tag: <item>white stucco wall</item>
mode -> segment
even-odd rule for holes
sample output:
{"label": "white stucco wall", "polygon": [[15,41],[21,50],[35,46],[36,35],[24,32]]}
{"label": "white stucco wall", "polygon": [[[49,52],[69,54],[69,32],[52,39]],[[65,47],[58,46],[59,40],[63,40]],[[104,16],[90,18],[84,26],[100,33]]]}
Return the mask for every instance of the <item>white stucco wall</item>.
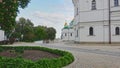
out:
{"label": "white stucco wall", "polygon": [[[108,4],[108,0],[96,0],[96,8],[98,9],[94,10],[91,10],[91,6],[92,6],[91,4],[92,0],[73,0],[73,1],[75,8],[75,14],[74,25],[75,41],[78,42],[102,42],[104,43],[109,42],[109,23],[108,21],[109,17]],[[115,8],[114,4],[114,0],[111,0],[111,5],[110,3],[111,7],[110,5],[111,9],[111,41],[114,42],[120,42],[120,35],[115,35],[115,27],[120,27],[120,6],[117,6]],[[93,27],[94,29],[94,34],[93,36],[89,36],[89,27]],[[76,35],[77,29],[79,33],[77,34],[79,34],[77,38]],[[77,9],[78,7],[78,15],[76,15],[77,13],[76,7]],[[119,5],[120,5],[120,0],[119,1]]]}
{"label": "white stucco wall", "polygon": [[120,28],[120,21],[111,21],[113,22],[111,26],[111,32],[112,30],[111,34],[112,32],[111,36],[112,34],[111,38],[112,42],[120,42],[120,35],[115,35],[115,28],[118,27]]}
{"label": "white stucco wall", "polygon": [[2,30],[0,30],[0,41],[4,40],[4,31]]}

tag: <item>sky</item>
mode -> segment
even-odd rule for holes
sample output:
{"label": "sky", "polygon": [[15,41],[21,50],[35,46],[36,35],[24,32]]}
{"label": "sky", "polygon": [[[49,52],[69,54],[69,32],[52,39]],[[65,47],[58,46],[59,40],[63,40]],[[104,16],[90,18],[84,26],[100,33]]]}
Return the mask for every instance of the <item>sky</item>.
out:
{"label": "sky", "polygon": [[31,1],[28,6],[24,9],[20,9],[20,13],[18,13],[18,15],[16,19],[17,20],[21,17],[23,17],[27,19],[30,19],[34,24],[36,26],[40,25],[50,27],[54,27],[56,30],[57,31],[56,38],[60,38],[61,34],[61,31],[64,26],[65,21],[67,21],[68,24],[73,18],[74,16],[74,7],[72,3],[72,0],[31,0]]}

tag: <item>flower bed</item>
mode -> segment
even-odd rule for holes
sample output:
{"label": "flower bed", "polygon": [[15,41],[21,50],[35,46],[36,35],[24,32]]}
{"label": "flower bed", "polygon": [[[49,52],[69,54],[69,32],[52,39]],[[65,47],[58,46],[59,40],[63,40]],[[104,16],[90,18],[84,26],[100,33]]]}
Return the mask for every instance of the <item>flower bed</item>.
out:
{"label": "flower bed", "polygon": [[0,68],[62,68],[62,67],[67,65],[73,62],[74,60],[74,58],[72,54],[68,52],[55,49],[51,49],[43,47],[37,47],[23,46],[16,47],[4,46],[0,46],[0,52],[2,52],[8,50],[14,50],[19,53],[23,53],[23,50],[38,50],[47,52],[55,54],[61,56],[57,58],[53,58],[49,59],[48,58],[40,59],[36,61],[28,60],[20,57],[18,58],[19,57],[15,58],[1,57],[0,58]]}

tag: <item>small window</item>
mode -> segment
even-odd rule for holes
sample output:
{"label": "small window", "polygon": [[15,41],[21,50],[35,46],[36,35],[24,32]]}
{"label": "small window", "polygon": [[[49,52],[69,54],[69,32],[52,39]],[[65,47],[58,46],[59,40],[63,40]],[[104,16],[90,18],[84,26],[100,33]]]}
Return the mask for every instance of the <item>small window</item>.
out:
{"label": "small window", "polygon": [[61,36],[61,39],[63,39],[63,33]]}
{"label": "small window", "polygon": [[89,30],[89,35],[94,35],[94,31],[93,27],[90,27]]}
{"label": "small window", "polygon": [[72,32],[71,35],[72,37]]}
{"label": "small window", "polygon": [[66,32],[65,35],[66,36],[67,36]]}
{"label": "small window", "polygon": [[78,37],[78,29],[77,32],[76,37]]}
{"label": "small window", "polygon": [[96,10],[96,1],[94,0],[92,2],[92,10]]}
{"label": "small window", "polygon": [[77,16],[79,13],[79,11],[77,7]]}
{"label": "small window", "polygon": [[119,6],[119,1],[118,0],[114,0],[114,6]]}
{"label": "small window", "polygon": [[115,33],[116,35],[120,35],[120,31],[119,27],[116,27],[115,29]]}

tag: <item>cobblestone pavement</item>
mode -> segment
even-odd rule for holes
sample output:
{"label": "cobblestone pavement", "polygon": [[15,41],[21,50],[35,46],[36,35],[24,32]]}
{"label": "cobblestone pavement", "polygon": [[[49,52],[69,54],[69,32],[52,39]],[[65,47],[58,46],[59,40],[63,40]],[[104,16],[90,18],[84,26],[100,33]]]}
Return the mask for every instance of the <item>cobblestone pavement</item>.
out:
{"label": "cobblestone pavement", "polygon": [[67,43],[62,43],[62,42],[60,43],[55,43],[47,44],[33,43],[29,43],[15,44],[13,45],[20,46],[22,45],[25,46],[23,45],[28,46],[42,46],[52,48],[64,50],[66,50],[70,52],[74,55],[75,59],[75,61],[71,64],[63,68],[120,68],[120,48],[119,44],[111,44],[113,45],[105,44],[75,44],[71,43],[71,44],[69,43],[65,44]]}

